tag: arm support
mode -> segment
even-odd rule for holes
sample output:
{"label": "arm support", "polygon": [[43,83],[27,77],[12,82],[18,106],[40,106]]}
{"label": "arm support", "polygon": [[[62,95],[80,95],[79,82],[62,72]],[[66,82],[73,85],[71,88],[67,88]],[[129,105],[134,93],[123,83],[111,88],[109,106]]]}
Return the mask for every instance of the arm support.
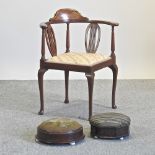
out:
{"label": "arm support", "polygon": [[48,26],[44,23],[41,23],[40,26],[42,29],[42,35],[41,48],[41,61],[45,61],[45,30],[47,27]]}

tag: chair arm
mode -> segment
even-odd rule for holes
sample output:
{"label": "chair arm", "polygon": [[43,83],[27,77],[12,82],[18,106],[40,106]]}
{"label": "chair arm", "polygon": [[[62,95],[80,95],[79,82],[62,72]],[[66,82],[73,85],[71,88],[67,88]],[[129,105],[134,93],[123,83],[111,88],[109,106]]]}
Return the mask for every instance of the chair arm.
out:
{"label": "chair arm", "polygon": [[117,23],[109,21],[95,20],[91,20],[88,22],[93,23],[104,24],[114,26],[119,26],[119,23]]}

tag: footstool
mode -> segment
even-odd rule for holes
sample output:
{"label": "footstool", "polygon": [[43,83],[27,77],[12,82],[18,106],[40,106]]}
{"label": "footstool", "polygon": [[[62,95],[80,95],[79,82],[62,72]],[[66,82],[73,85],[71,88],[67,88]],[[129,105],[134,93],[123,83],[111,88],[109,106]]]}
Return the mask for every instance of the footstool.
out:
{"label": "footstool", "polygon": [[123,114],[111,112],[107,112],[109,113],[104,113],[92,116],[90,119],[91,131],[91,137],[97,138],[110,139],[119,139],[117,138],[123,139],[123,137],[129,136],[129,131],[130,121],[131,121],[129,117]]}
{"label": "footstool", "polygon": [[69,144],[73,145],[77,142],[81,140],[85,137],[83,133],[83,127],[77,122],[68,118],[56,118],[52,119],[45,121],[38,126],[37,129],[36,141],[48,144],[65,144],[69,143]]}

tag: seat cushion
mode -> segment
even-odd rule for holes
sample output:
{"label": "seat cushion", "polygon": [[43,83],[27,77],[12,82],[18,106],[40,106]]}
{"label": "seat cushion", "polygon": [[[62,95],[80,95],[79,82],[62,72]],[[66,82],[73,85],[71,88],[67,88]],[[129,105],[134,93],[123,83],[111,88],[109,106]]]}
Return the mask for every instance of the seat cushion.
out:
{"label": "seat cushion", "polygon": [[65,53],[55,56],[54,56],[47,60],[47,62],[52,63],[58,63],[67,64],[78,65],[91,66],[97,64],[101,62],[107,61],[107,60],[111,59],[111,57],[102,55],[103,54],[91,53],[84,53],[72,52],[68,52],[70,53]]}

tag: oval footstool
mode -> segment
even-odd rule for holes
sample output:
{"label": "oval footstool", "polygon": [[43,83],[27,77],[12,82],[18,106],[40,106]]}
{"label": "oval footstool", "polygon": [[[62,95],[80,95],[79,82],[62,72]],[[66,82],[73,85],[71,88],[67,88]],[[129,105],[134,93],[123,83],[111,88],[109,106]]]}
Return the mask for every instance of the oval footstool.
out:
{"label": "oval footstool", "polygon": [[129,131],[130,121],[131,121],[129,117],[123,114],[111,112],[107,112],[109,113],[104,113],[92,116],[90,119],[91,129],[91,136],[95,138],[112,139],[116,139],[120,138],[122,139],[124,137],[129,136]]}
{"label": "oval footstool", "polygon": [[66,118],[54,118],[56,119],[52,119],[45,121],[38,126],[37,130],[36,141],[37,141],[48,144],[65,144],[69,143],[69,144],[73,145],[77,142],[83,139],[84,139],[83,128],[79,123],[73,120]]}

